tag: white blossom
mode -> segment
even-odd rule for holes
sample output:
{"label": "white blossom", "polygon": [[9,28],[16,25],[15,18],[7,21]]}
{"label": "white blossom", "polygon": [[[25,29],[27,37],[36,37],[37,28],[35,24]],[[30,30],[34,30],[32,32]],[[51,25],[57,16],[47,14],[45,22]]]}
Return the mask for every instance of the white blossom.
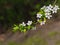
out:
{"label": "white blossom", "polygon": [[44,25],[45,23],[45,21],[43,21],[39,23],[41,24],[39,25]]}
{"label": "white blossom", "polygon": [[32,23],[32,21],[28,21],[27,25],[31,25]]}
{"label": "white blossom", "polygon": [[53,7],[50,3],[49,7],[52,9]]}
{"label": "white blossom", "polygon": [[46,9],[48,9],[51,13],[52,8],[49,6],[47,6]]}
{"label": "white blossom", "polygon": [[57,10],[60,9],[59,6],[55,5],[56,6],[52,6],[51,4],[48,6],[44,6],[40,9],[44,9],[44,12],[51,12],[52,10],[52,13],[57,13]]}
{"label": "white blossom", "polygon": [[41,18],[42,14],[37,14],[37,18]]}
{"label": "white blossom", "polygon": [[46,18],[50,19],[52,17],[51,13],[45,13]]}
{"label": "white blossom", "polygon": [[44,9],[44,12],[51,12],[52,8],[52,6],[50,5],[48,6],[44,6],[40,9]]}
{"label": "white blossom", "polygon": [[60,9],[57,5],[55,5],[52,10],[52,13],[57,13],[57,10]]}
{"label": "white blossom", "polygon": [[45,15],[51,15],[51,13],[45,13]]}
{"label": "white blossom", "polygon": [[46,18],[50,19],[52,16],[53,15],[46,15]]}
{"label": "white blossom", "polygon": [[52,12],[50,10],[46,8],[45,10],[44,8],[44,12]]}
{"label": "white blossom", "polygon": [[46,6],[46,10],[47,9],[51,11],[53,8],[54,7],[50,4],[49,6]]}
{"label": "white blossom", "polygon": [[57,13],[57,10],[53,9],[52,12],[53,13]]}
{"label": "white blossom", "polygon": [[55,5],[56,10],[57,9],[60,9],[59,6]]}
{"label": "white blossom", "polygon": [[22,24],[23,26],[27,26],[26,25],[23,21]]}

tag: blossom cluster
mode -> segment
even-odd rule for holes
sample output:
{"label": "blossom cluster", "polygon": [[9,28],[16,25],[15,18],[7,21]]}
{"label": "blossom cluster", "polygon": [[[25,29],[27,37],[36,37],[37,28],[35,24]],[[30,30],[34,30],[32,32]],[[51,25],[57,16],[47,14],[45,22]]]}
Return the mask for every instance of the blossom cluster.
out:
{"label": "blossom cluster", "polygon": [[18,30],[20,30],[22,32],[27,32],[25,31],[31,29],[32,21],[28,21],[27,23],[23,22],[18,25],[14,25],[13,30],[14,32]]}
{"label": "blossom cluster", "polygon": [[23,22],[22,23],[21,25],[24,26],[28,25],[29,27],[32,23],[32,21],[28,21],[27,23]]}
{"label": "blossom cluster", "polygon": [[[44,25],[46,23],[46,19],[50,19],[52,16],[52,12],[54,14],[55,12],[56,14],[59,8],[60,10],[59,6],[56,5],[54,6],[50,4],[49,6],[43,6],[37,14],[37,22],[41,23],[40,24],[40,25]],[[14,31],[20,30],[22,32],[26,32],[28,30],[33,29],[31,30],[36,30],[36,27],[31,25],[36,22],[28,21],[27,23],[23,22],[18,25],[14,25],[13,30]]]}
{"label": "blossom cluster", "polygon": [[[50,19],[53,16],[51,15],[52,13],[57,13],[57,10],[60,9],[59,6],[56,5],[55,6],[53,6],[51,4],[49,6],[44,6],[40,9],[40,11],[37,13],[37,20],[40,23],[40,25],[42,25],[45,24],[46,20],[44,20],[45,19],[47,18],[47,19]],[[43,20],[42,19],[43,19]]]}

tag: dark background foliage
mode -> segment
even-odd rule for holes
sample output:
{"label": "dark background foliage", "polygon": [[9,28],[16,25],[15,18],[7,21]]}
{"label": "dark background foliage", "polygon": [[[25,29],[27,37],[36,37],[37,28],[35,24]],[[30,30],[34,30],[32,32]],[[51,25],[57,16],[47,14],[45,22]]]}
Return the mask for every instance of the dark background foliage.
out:
{"label": "dark background foliage", "polygon": [[1,31],[3,26],[4,30],[2,32],[8,27],[12,26],[13,24],[17,24],[23,22],[23,21],[26,22],[29,20],[34,20],[32,21],[36,20],[36,14],[42,6],[50,4],[54,2],[54,0],[0,0],[0,29]]}

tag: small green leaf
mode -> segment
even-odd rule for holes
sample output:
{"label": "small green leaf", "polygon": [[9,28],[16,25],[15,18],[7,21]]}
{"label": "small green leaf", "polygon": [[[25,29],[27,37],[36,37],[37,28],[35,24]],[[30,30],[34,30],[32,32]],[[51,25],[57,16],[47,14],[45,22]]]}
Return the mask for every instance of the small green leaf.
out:
{"label": "small green leaf", "polygon": [[24,32],[26,32],[26,29],[24,29]]}
{"label": "small green leaf", "polygon": [[15,32],[20,28],[18,27],[14,27],[13,30]]}
{"label": "small green leaf", "polygon": [[26,28],[28,28],[28,30],[32,28],[31,27],[30,25]]}

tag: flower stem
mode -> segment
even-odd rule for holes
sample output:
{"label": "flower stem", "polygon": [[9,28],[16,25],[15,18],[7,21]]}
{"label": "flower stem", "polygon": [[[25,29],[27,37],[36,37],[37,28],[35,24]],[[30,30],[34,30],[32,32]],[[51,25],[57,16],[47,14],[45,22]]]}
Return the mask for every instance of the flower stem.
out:
{"label": "flower stem", "polygon": [[57,0],[55,0],[53,4],[53,6],[56,4]]}

